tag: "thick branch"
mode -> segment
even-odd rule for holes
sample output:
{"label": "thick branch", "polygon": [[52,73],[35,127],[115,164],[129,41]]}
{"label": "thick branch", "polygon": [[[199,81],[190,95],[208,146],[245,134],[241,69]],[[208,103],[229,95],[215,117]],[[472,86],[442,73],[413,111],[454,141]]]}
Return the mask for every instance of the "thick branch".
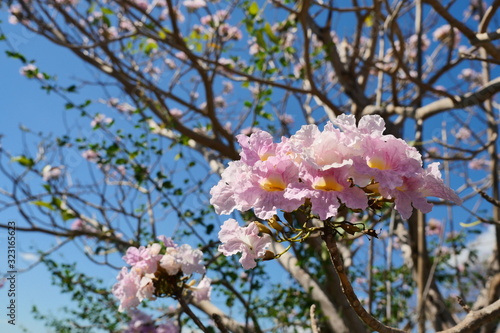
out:
{"label": "thick branch", "polygon": [[331,260],[339,276],[344,292],[353,308],[359,316],[368,326],[374,330],[382,333],[391,332],[404,333],[404,331],[399,329],[390,327],[383,324],[373,317],[363,308],[354,291],[344,268],[344,265],[340,253],[336,244],[335,237],[332,230],[328,228],[325,228],[325,233],[323,237],[329,252]]}
{"label": "thick branch", "polygon": [[375,105],[370,105],[364,108],[363,115],[375,114],[376,113],[389,116],[390,115],[396,114],[415,119],[420,119],[424,120],[441,112],[455,109],[459,109],[480,104],[481,103],[490,98],[500,91],[500,78],[497,78],[484,85],[474,93],[470,93],[452,98],[443,98],[418,108],[407,106],[398,106],[390,105],[378,107]]}
{"label": "thick branch", "polygon": [[[304,290],[309,291],[310,289],[312,299],[318,302],[323,313],[328,316],[328,324],[332,330],[332,331],[342,333],[348,333],[352,331],[345,325],[343,320],[318,283],[309,276],[297,263],[297,259],[288,252],[285,252],[278,260],[281,265],[294,277]],[[271,250],[275,253],[283,253],[285,249],[278,243],[273,243]]]}
{"label": "thick branch", "polygon": [[480,310],[475,311],[471,311],[464,319],[464,320],[452,328],[438,332],[441,333],[465,333],[472,332],[477,329],[486,324],[496,319],[497,321],[500,317],[500,300],[497,300],[496,302]]}

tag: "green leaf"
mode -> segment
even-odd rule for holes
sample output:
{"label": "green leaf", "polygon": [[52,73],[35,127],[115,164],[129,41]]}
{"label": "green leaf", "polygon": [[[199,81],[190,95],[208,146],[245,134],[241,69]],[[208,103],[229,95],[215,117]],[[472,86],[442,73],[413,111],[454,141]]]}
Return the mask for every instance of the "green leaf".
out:
{"label": "green leaf", "polygon": [[77,217],[73,211],[67,210],[63,210],[65,211],[61,211],[61,216],[63,220],[64,221],[65,221],[76,218]]}
{"label": "green leaf", "polygon": [[266,44],[264,39],[262,30],[258,30],[256,33],[256,39],[257,43],[261,48],[266,49]]}
{"label": "green leaf", "polygon": [[264,30],[270,39],[272,41],[276,44],[279,44],[280,40],[280,38],[274,35],[271,25],[267,22],[264,27]]}
{"label": "green leaf", "polygon": [[257,15],[257,14],[259,10],[258,4],[255,1],[249,6],[248,10],[249,14],[253,16]]}
{"label": "green leaf", "polygon": [[11,160],[13,162],[17,162],[23,166],[30,168],[35,164],[34,160],[25,156],[15,156],[17,157],[12,157]]}
{"label": "green leaf", "polygon": [[47,208],[51,210],[55,210],[55,209],[52,205],[52,204],[47,202],[41,201],[33,201],[29,203],[36,205],[37,206],[38,206]]}
{"label": "green leaf", "polygon": [[5,51],[7,55],[8,56],[12,58],[16,58],[21,60],[24,63],[28,62],[27,61],[27,59],[21,54],[17,52],[7,51]]}
{"label": "green leaf", "polygon": [[101,7],[101,10],[103,14],[112,15],[114,14],[114,11],[108,8],[103,7],[102,9]]}

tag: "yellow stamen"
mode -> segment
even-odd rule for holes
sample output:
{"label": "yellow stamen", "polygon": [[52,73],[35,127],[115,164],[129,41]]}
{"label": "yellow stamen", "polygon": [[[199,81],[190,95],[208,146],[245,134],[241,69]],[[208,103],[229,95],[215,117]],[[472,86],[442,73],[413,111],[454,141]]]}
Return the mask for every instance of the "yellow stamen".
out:
{"label": "yellow stamen", "polygon": [[267,178],[260,183],[261,188],[265,190],[270,192],[275,191],[281,191],[285,190],[286,186],[286,184],[280,176],[272,176]]}
{"label": "yellow stamen", "polygon": [[326,176],[318,179],[313,186],[314,189],[326,191],[341,191],[345,188],[344,187],[343,185],[339,184],[333,176]]}
{"label": "yellow stamen", "polygon": [[384,159],[379,157],[373,157],[375,158],[371,158],[367,161],[367,165],[371,168],[376,168],[380,170],[388,170],[389,168],[389,167]]}

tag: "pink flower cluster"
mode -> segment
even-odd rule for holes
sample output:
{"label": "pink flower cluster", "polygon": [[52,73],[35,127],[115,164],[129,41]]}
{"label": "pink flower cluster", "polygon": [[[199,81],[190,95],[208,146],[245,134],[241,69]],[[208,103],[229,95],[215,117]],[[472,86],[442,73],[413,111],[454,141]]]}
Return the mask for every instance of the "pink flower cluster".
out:
{"label": "pink flower cluster", "polygon": [[129,323],[127,328],[119,332],[122,333],[176,333],[181,332],[179,328],[176,324],[171,321],[167,321],[155,326],[155,322],[150,315],[136,309],[131,312],[131,319]]}
{"label": "pink flower cluster", "polygon": [[[204,274],[205,270],[202,260],[203,254],[200,250],[191,248],[187,243],[179,246],[170,239],[160,235],[158,239],[164,244],[156,243],[151,244],[146,247],[130,247],[123,258],[125,262],[131,266],[130,271],[126,266],[122,269],[117,277],[118,281],[113,287],[113,293],[120,301],[119,311],[122,311],[137,307],[144,299],[154,300],[157,296],[171,296],[168,291],[175,291],[182,275],[190,275],[194,273]],[[208,300],[211,292],[210,279],[205,276],[196,287],[189,287],[196,301]],[[156,290],[158,286],[162,290]]]}
{"label": "pink flower cluster", "polygon": [[221,181],[211,189],[211,202],[218,214],[228,214],[235,210],[246,211],[253,208],[256,215],[262,219],[270,219],[279,209],[290,212],[300,207],[308,198],[312,205],[312,212],[324,219],[335,216],[339,208],[342,204],[351,209],[367,209],[370,199],[377,200],[394,201],[395,207],[405,219],[409,218],[414,207],[427,214],[433,206],[426,200],[426,196],[434,196],[461,204],[461,199],[442,182],[438,163],[432,163],[424,170],[420,153],[404,141],[391,135],[384,135],[385,125],[384,120],[378,115],[363,116],[357,126],[353,115],[343,115],[326,125],[322,132],[314,125],[306,125],[290,138],[282,138],[282,142],[274,143],[271,135],[264,131],[258,131],[249,136],[239,135],[238,140],[242,148],[240,160],[230,162],[228,168],[223,172]]}

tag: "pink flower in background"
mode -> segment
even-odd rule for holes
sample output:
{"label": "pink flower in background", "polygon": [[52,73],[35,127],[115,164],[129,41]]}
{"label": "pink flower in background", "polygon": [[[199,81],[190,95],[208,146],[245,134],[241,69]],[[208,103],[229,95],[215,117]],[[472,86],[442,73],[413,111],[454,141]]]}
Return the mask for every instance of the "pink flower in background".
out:
{"label": "pink flower in background", "polygon": [[288,125],[293,124],[295,120],[294,119],[292,115],[288,114],[283,114],[278,116],[279,119],[283,124]]}
{"label": "pink flower in background", "polygon": [[[179,246],[170,239],[162,235],[157,237],[161,243],[153,243],[147,246],[130,247],[123,258],[125,262],[131,266],[130,271],[124,266],[117,277],[118,281],[113,287],[113,293],[120,301],[120,312],[137,307],[145,299],[154,299],[158,296],[173,296],[178,290],[191,289],[200,300],[209,298],[211,289],[210,284],[210,279],[204,278],[196,288],[192,287],[193,283],[186,283],[187,279],[194,273],[205,274],[205,267],[202,262],[203,253],[187,244]],[[155,289],[159,286],[159,292]]]}
{"label": "pink flower in background", "polygon": [[207,3],[203,0],[185,0],[184,2],[183,0],[183,5],[190,11],[194,11],[201,8],[206,7]]}
{"label": "pink flower in background", "polygon": [[41,73],[39,71],[36,65],[35,65],[31,63],[27,65],[22,67],[20,70],[20,74],[29,78],[33,78],[35,77],[42,80],[44,79],[44,75]]}
{"label": "pink flower in background", "polygon": [[80,219],[76,219],[72,224],[70,228],[72,230],[77,231],[81,231],[86,232],[95,233],[99,232],[99,229],[98,229],[93,225]]}
{"label": "pink flower in background", "polygon": [[441,221],[438,220],[434,218],[430,218],[426,227],[426,234],[429,235],[439,235],[442,233],[443,229]]}
{"label": "pink flower in background", "polygon": [[224,94],[228,94],[232,93],[234,88],[232,83],[229,81],[224,81],[222,82],[223,86],[223,92]]}
{"label": "pink flower in background", "polygon": [[264,256],[267,248],[271,244],[271,239],[270,235],[266,234],[259,236],[259,230],[256,224],[252,222],[246,227],[240,227],[235,219],[227,219],[222,226],[218,235],[220,240],[222,243],[219,247],[219,251],[228,256],[241,252],[242,254],[240,261],[244,269],[250,269],[256,266],[255,260]]}
{"label": "pink flower in background", "polygon": [[460,140],[465,140],[469,139],[471,135],[471,131],[468,128],[462,127],[455,133],[455,137]]}
{"label": "pink flower in background", "polygon": [[85,151],[81,154],[83,158],[90,162],[96,162],[98,161],[100,156],[99,155],[96,151],[90,149]]}
{"label": "pink flower in background", "polygon": [[433,33],[433,37],[434,41],[439,41],[445,43],[450,43],[452,36],[454,37],[453,44],[455,47],[460,41],[460,33],[458,29],[453,27],[453,31],[449,24],[448,24],[438,27]]}
{"label": "pink flower in background", "polygon": [[48,181],[52,179],[56,179],[60,177],[62,173],[63,166],[54,167],[50,165],[46,165],[42,170],[42,177],[44,181]]}
{"label": "pink flower in background", "polygon": [[169,320],[163,322],[157,326],[155,326],[155,320],[153,320],[151,316],[141,311],[135,309],[130,312],[131,316],[131,320],[128,323],[126,329],[119,332],[126,333],[179,333],[180,331],[178,326],[173,322]]}
{"label": "pink flower in background", "polygon": [[488,160],[483,157],[481,158],[475,158],[471,160],[468,164],[468,167],[473,170],[488,170],[491,166],[491,161]]}
{"label": "pink flower in background", "polygon": [[110,124],[113,120],[110,118],[102,114],[96,114],[93,120],[91,121],[90,125],[93,129],[94,128],[98,125],[106,125]]}

